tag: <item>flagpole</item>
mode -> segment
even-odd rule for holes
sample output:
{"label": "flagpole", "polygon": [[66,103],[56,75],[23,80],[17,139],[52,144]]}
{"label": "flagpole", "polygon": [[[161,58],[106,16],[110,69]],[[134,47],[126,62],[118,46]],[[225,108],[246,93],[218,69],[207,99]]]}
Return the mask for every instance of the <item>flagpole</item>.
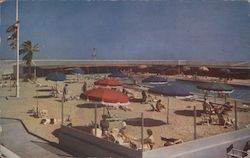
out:
{"label": "flagpole", "polygon": [[19,93],[20,89],[19,82],[19,26],[20,26],[18,22],[19,21],[18,12],[18,7],[19,3],[18,5],[18,0],[16,0],[16,14],[17,30],[17,39],[16,43],[17,41],[16,46],[16,96],[18,99],[20,95]]}

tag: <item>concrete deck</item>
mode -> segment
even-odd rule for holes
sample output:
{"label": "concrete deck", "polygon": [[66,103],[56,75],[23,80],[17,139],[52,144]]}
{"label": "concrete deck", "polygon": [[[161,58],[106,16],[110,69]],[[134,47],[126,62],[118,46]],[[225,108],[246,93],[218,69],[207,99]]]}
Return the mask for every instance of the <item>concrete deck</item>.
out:
{"label": "concrete deck", "polygon": [[27,158],[60,158],[73,157],[73,156],[57,148],[49,142],[46,141],[32,135],[28,133],[21,122],[17,120],[13,119],[0,119],[0,124],[2,128],[1,136],[0,137],[0,141],[2,145],[10,150],[20,157]]}

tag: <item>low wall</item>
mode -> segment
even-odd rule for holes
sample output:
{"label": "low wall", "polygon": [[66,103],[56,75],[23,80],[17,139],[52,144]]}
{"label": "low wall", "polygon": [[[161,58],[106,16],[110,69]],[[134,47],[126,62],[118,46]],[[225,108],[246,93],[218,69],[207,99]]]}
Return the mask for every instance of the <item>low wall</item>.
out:
{"label": "low wall", "polygon": [[142,153],[139,151],[134,150],[105,140],[103,139],[98,138],[86,132],[81,131],[76,129],[65,126],[61,126],[61,128],[59,132],[59,144],[62,148],[66,150],[74,153],[80,156],[81,157],[91,156],[98,157],[129,157],[138,158],[142,157]]}
{"label": "low wall", "polygon": [[167,147],[161,148],[154,150],[146,152],[143,152],[143,158],[197,158],[209,157],[213,158],[225,158],[226,156],[226,148],[231,144],[233,144],[235,148],[242,149],[244,149],[244,145],[245,146],[247,141],[250,140],[250,128],[247,128],[232,132],[230,132],[210,137],[192,141],[185,143]]}

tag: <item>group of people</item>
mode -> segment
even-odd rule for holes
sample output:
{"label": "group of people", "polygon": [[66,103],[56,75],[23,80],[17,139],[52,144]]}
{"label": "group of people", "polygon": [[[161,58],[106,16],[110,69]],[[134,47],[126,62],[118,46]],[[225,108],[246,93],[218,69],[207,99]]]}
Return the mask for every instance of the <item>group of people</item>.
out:
{"label": "group of people", "polygon": [[[73,98],[69,96],[69,85],[67,84],[65,84],[63,88],[62,96],[63,94],[62,98],[64,103],[65,102],[69,100],[71,98]],[[82,90],[83,93],[87,91],[87,84],[88,83],[84,82],[81,90]]]}
{"label": "group of people", "polygon": [[[128,129],[127,130],[127,125],[125,121],[121,122],[121,128],[116,130],[114,129],[110,130],[109,123],[109,121],[105,118],[108,116],[104,115],[103,114],[102,119],[100,122],[100,127],[98,124],[94,125],[91,131],[91,134],[95,135],[96,137],[103,138],[116,143],[123,145],[127,144],[132,148],[137,149],[141,147],[141,139],[136,138],[130,135]],[[155,143],[155,142],[152,130],[151,129],[147,129],[147,137],[143,139],[143,144],[149,147],[150,150],[152,150]]]}
{"label": "group of people", "polygon": [[229,112],[232,111],[232,107],[234,106],[230,105],[230,102],[226,102],[226,103],[222,105],[218,105],[216,106],[209,102],[207,98],[204,99],[203,108],[203,113],[205,113],[209,114],[209,122],[212,122],[212,115],[217,115],[218,119],[219,125],[224,125],[224,127],[227,127],[227,125],[232,125],[233,121],[232,123],[233,120],[232,120]]}

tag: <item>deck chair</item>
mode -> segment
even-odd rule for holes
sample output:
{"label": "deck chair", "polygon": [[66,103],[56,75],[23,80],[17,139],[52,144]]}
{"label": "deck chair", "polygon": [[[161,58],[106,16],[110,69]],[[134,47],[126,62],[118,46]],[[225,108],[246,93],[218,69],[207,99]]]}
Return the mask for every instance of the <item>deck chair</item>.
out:
{"label": "deck chair", "polygon": [[242,150],[236,149],[232,146],[234,145],[232,144],[226,148],[226,150],[227,158],[244,158],[244,155],[247,154],[246,152]]}

